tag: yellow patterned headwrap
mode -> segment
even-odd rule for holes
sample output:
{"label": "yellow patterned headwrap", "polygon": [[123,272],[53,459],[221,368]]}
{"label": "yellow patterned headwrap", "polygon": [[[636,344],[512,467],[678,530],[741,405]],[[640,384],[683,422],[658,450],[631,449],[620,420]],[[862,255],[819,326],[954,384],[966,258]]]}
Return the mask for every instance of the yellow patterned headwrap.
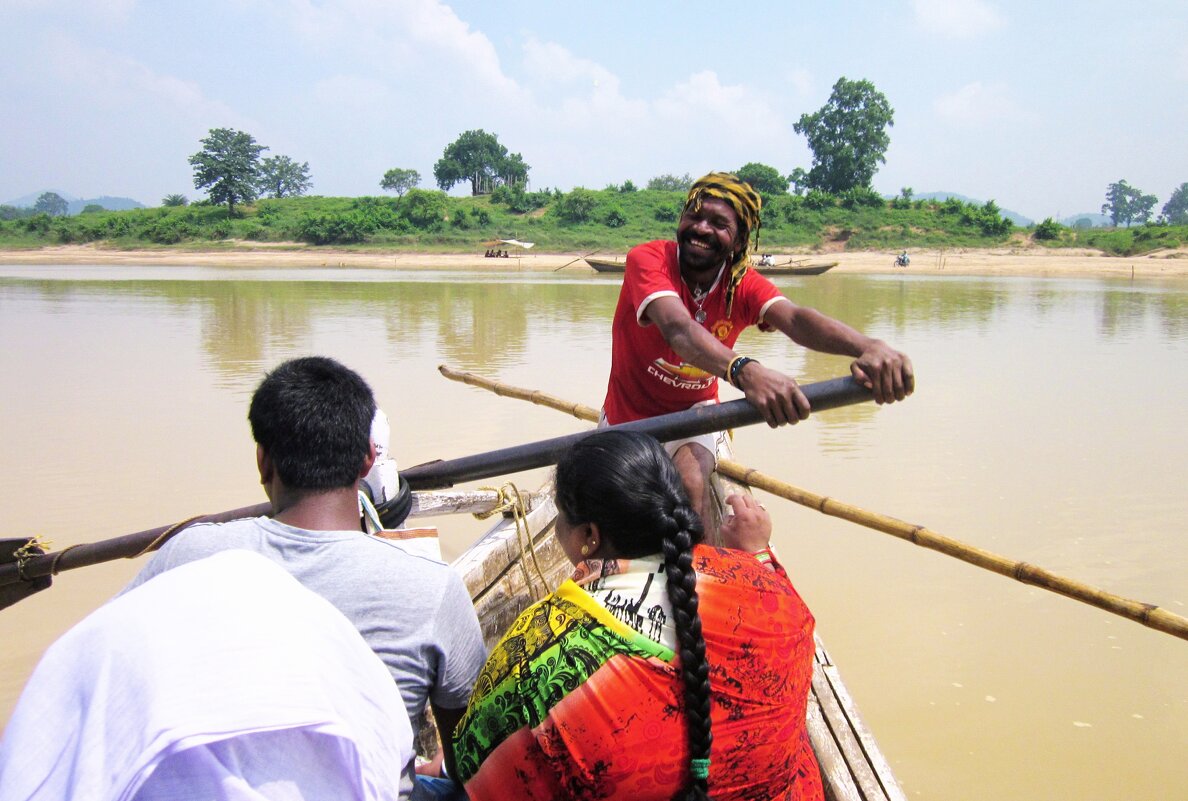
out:
{"label": "yellow patterned headwrap", "polygon": [[730,315],[736,287],[749,268],[752,233],[756,246],[761,222],[760,215],[762,200],[759,194],[747,183],[730,173],[715,172],[706,175],[696,181],[689,191],[683,213],[700,209],[701,204],[705,198],[719,199],[728,203],[738,216],[741,237],[745,245],[735,255],[734,261],[730,265],[730,278],[726,291],[726,315]]}

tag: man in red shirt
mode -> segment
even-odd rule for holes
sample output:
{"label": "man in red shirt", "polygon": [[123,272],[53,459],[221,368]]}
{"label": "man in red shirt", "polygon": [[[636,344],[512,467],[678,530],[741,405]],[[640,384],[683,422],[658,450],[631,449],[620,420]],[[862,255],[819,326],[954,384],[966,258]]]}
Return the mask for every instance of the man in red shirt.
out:
{"label": "man in red shirt", "polygon": [[[654,241],[637,246],[628,253],[624,280],[612,327],[612,365],[603,414],[610,425],[682,410],[718,399],[717,378],[724,377],[742,391],[771,427],[805,420],[812,409],[795,380],[732,350],[741,331],[750,325],[779,330],[797,344],[818,351],[854,357],[852,375],[871,390],[879,404],[903,400],[915,387],[909,357],[815,310],[792,303],[764,276],[749,268],[750,235],[759,229],[761,198],[748,184],[727,173],[712,173],[694,182],[678,225],[676,241]],[[668,444],[693,503],[709,524],[707,479],[716,462],[712,436]]]}

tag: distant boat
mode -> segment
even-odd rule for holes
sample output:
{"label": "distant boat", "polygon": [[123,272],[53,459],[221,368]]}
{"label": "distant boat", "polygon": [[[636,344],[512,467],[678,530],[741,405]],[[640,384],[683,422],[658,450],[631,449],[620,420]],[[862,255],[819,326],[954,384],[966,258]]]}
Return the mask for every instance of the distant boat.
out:
{"label": "distant boat", "polygon": [[623,273],[625,270],[625,262],[612,259],[603,259],[599,258],[585,257],[584,260],[588,265],[598,272],[611,273]]}
{"label": "distant boat", "polygon": [[766,276],[809,276],[820,275],[838,265],[838,261],[813,264],[788,264],[772,266],[754,266],[759,272]]}

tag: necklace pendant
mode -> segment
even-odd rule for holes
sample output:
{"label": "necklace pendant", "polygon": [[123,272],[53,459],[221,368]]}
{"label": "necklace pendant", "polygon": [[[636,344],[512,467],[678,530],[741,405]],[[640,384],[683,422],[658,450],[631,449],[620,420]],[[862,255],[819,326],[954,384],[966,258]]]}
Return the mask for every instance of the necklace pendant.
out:
{"label": "necklace pendant", "polygon": [[699,323],[704,323],[707,317],[706,313],[702,309],[698,309],[694,315],[694,319]]}

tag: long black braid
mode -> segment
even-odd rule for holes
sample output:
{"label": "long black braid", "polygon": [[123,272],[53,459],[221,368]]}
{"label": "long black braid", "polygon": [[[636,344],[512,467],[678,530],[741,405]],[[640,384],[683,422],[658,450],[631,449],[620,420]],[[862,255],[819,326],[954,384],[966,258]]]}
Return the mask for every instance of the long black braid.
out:
{"label": "long black braid", "polygon": [[662,554],[679,650],[690,755],[691,782],[679,797],[690,801],[708,798],[707,780],[712,739],[709,668],[699,615],[692,547],[703,539],[703,524],[693,509],[675,466],[661,445],[650,436],[618,431],[597,432],[580,441],[558,463],[556,473],[556,503],[570,524],[596,523],[601,533],[623,558],[636,558],[658,552]]}

